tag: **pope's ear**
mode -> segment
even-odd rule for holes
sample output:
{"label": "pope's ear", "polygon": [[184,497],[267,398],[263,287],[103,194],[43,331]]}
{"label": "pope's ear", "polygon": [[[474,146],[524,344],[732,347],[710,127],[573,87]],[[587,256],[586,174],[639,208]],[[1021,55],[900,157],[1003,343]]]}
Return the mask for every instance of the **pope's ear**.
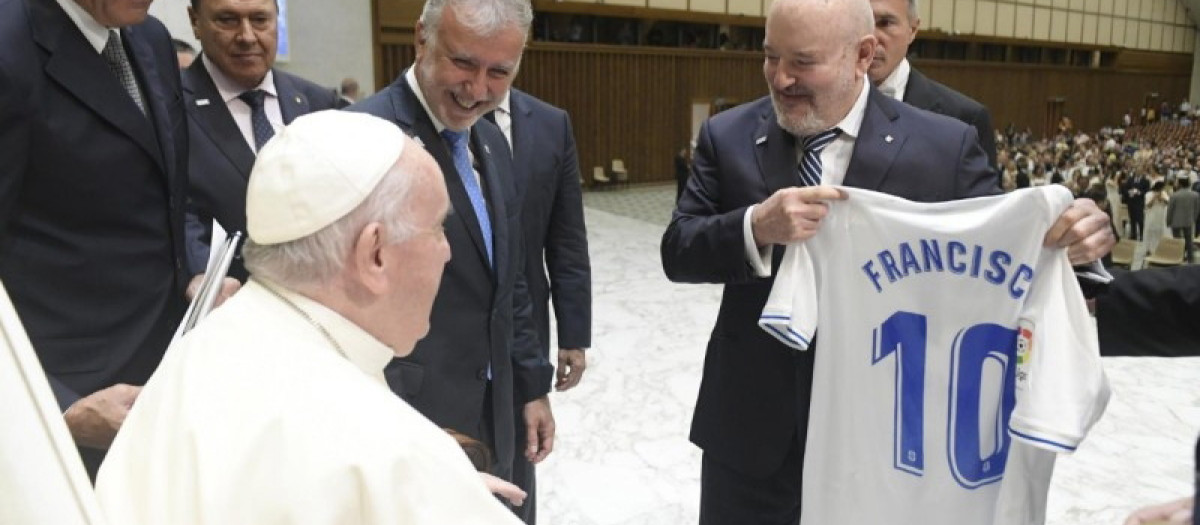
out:
{"label": "pope's ear", "polygon": [[380,223],[372,222],[365,226],[356,237],[351,253],[352,263],[350,267],[356,278],[366,287],[374,292],[380,293],[386,286],[385,263],[383,249],[385,245],[383,236],[384,232]]}

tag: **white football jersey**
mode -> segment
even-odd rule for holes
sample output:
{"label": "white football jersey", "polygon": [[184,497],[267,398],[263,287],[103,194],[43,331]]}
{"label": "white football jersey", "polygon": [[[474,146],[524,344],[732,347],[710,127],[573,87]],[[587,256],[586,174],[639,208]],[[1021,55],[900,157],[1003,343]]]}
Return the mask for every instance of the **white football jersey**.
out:
{"label": "white football jersey", "polygon": [[1055,452],[1072,452],[1106,407],[1109,391],[1101,366],[1095,329],[1064,250],[1042,248],[1044,234],[1073,200],[1067,188],[1057,185],[1020,190],[1007,195],[927,204],[860,189],[842,188],[850,198],[832,203],[817,235],[787,248],[759,325],[789,345],[803,351],[818,336],[803,482],[802,525],[851,524],[926,525],[1014,525],[1042,523]]}

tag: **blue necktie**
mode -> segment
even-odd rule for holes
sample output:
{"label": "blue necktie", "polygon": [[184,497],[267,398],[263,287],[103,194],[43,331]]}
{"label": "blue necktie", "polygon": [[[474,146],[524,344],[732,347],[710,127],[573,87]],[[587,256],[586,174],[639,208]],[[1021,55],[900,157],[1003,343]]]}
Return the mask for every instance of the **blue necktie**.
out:
{"label": "blue necktie", "polygon": [[256,152],[259,150],[274,136],[274,130],[265,113],[264,103],[266,92],[262,90],[256,89],[241,93],[238,97],[251,108],[251,120]]}
{"label": "blue necktie", "polygon": [[475,176],[470,160],[468,148],[468,131],[458,132],[446,129],[441,132],[442,136],[450,145],[455,167],[466,191],[479,224],[481,233],[484,241],[488,258],[489,266],[494,265],[492,231],[486,203],[478,181]]}
{"label": "blue necktie", "polygon": [[799,166],[799,175],[802,186],[815,186],[820,184],[822,173],[822,162],[820,156],[823,149],[835,139],[842,131],[837,128],[833,128],[808,137],[803,142],[803,154]]}

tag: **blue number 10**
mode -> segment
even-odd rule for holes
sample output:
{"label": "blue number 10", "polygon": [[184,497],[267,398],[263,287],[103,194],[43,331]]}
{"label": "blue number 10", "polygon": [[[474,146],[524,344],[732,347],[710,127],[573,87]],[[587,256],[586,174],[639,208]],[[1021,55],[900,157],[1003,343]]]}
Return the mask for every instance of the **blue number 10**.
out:
{"label": "blue number 10", "polygon": [[[1015,404],[1013,362],[1017,331],[995,324],[983,323],[961,330],[957,335],[951,349],[947,419],[947,454],[951,471],[958,482],[966,487],[973,488],[999,480],[1003,475],[1010,439],[1006,431],[1008,419]],[[872,365],[896,353],[894,427],[894,467],[920,477],[925,471],[924,431],[927,319],[925,315],[901,311],[891,315],[875,332]],[[992,413],[981,412],[981,388],[985,368],[990,364],[999,366],[1002,382],[999,409]],[[982,448],[981,427],[995,430],[987,452]],[[984,424],[984,418],[993,419],[992,424]]]}

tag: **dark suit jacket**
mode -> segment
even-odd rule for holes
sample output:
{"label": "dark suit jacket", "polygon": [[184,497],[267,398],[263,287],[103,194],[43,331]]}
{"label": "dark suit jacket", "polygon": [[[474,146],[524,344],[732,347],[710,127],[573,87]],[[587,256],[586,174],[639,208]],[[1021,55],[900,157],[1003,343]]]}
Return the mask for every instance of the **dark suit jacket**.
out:
{"label": "dark suit jacket", "polygon": [[905,90],[904,102],[916,107],[954,118],[975,127],[981,145],[988,158],[988,165],[997,169],[997,151],[995,141],[995,133],[989,111],[980,103],[952,89],[925,76],[913,67]]}
{"label": "dark suit jacket", "polygon": [[533,307],[533,317],[536,324],[543,354],[549,358],[549,302],[552,297],[557,327],[557,347],[562,348],[589,348],[591,343],[591,276],[579,170],[571,122],[566,112],[514,88],[510,100],[514,162],[517,192],[523,199],[522,223],[524,228],[525,256],[525,271]]}
{"label": "dark suit jacket", "polygon": [[163,25],[153,18],[121,31],[124,44],[142,90],[148,113],[142,114],[105,62],[56,3],[44,0],[0,0],[0,274],[63,409],[81,397],[120,382],[142,384],[156,367],[183,313],[183,218],[187,148],[185,119],[176,60],[170,38]]}
{"label": "dark suit jacket", "polygon": [[[431,315],[430,330],[408,358],[396,359],[384,370],[392,389],[437,425],[454,429],[490,444],[496,455],[496,475],[510,477],[514,451],[514,407],[548,393],[553,369],[539,351],[523,269],[519,200],[511,170],[511,155],[500,129],[483,118],[471,129],[471,147],[489,209],[494,239],[495,270],[488,267],[483,239],[469,199],[456,171],[450,151],[402,74],[391,86],[348,108],[388,119],[421,142],[441,167],[454,212],[444,223],[453,258],[447,263]],[[480,429],[486,413],[492,424],[492,436],[482,436]],[[485,406],[489,362],[491,369],[491,406]]]}
{"label": "dark suit jacket", "polygon": [[1148,178],[1144,176],[1137,178],[1130,175],[1120,187],[1121,195],[1121,201],[1131,209],[1142,210],[1145,206],[1145,198],[1146,194],[1150,189],[1150,183]]}
{"label": "dark suit jacket", "polygon": [[[248,180],[256,155],[255,151],[247,144],[201,59],[197,58],[183,74],[183,92],[188,114],[190,148],[189,171],[190,175],[188,249],[192,273],[202,273],[208,255],[212,218],[216,219],[227,232],[246,231],[245,199]],[[285,125],[303,114],[336,107],[337,97],[328,89],[294,75],[275,69],[273,77],[281,111]],[[247,275],[239,256],[231,266],[230,275],[244,281]],[[208,100],[204,105],[197,104],[197,100]]]}
{"label": "dark suit jacket", "polygon": [[[712,458],[750,476],[763,477],[781,467],[792,439],[805,442],[813,350],[798,352],[788,349],[756,325],[774,279],[756,277],[744,256],[743,218],[748,206],[759,203],[776,191],[798,184],[796,138],[779,127],[768,96],[714,116],[702,126],[693,163],[693,172],[662,241],[662,259],[667,276],[674,282],[723,283],[725,287],[719,314],[707,350],[702,381],[690,438]],[[954,119],[915,109],[881,94],[872,88],[844,184],[888,193],[916,201],[935,202],[1000,192],[973,129]],[[774,264],[777,268],[783,249],[775,249]]]}
{"label": "dark suit jacket", "polygon": [[1101,354],[1107,356],[1148,356],[1171,357],[1200,355],[1200,278],[1200,266],[1187,265],[1173,268],[1149,269],[1115,274],[1106,291],[1096,297],[1096,314]]}

